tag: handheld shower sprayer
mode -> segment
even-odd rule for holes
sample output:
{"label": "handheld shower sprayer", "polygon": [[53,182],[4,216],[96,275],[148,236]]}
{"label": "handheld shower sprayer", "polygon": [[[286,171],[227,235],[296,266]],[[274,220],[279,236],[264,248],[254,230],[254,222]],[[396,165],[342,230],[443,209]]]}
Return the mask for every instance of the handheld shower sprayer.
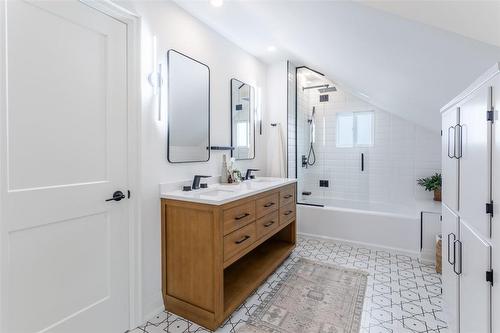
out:
{"label": "handheld shower sprayer", "polygon": [[314,149],[315,137],[315,108],[313,105],[311,116],[307,121],[309,125],[309,133],[310,143],[308,155],[303,164],[307,169],[308,166],[312,166],[316,163],[316,158]]}

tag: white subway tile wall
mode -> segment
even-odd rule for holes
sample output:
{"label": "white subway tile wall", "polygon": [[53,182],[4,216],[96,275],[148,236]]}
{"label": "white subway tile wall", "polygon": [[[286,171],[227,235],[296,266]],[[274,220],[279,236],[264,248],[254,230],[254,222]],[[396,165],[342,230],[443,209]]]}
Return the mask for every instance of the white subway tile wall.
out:
{"label": "white subway tile wall", "polygon": [[[300,192],[307,191],[313,192],[310,200],[306,198],[307,202],[314,203],[314,198],[328,198],[405,203],[410,203],[416,200],[426,200],[432,198],[432,194],[425,191],[416,184],[417,178],[431,175],[441,170],[440,143],[440,135],[390,113],[384,111],[342,90],[329,92],[329,102],[319,102],[319,93],[317,89],[302,90],[299,86],[297,97],[297,177],[299,181],[299,202],[301,200]],[[374,111],[374,145],[369,147],[336,147],[337,112],[360,112],[362,111]],[[302,155],[307,156],[310,148],[310,134],[308,120],[311,116],[313,107],[315,107],[315,139],[314,148],[316,155],[316,162],[313,166],[301,167]],[[319,180],[329,180],[329,187],[319,187]],[[364,171],[361,170],[361,153],[364,153]],[[291,141],[294,141],[295,135],[294,131],[290,131]]]}

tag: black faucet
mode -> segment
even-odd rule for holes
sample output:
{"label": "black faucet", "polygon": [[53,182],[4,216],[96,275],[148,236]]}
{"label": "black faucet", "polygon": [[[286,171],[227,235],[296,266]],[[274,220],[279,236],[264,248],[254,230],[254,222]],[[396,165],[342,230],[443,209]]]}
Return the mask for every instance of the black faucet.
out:
{"label": "black faucet", "polygon": [[247,169],[244,179],[244,180],[248,180],[250,179],[252,175],[251,176],[252,171],[261,171],[258,169]]}
{"label": "black faucet", "polygon": [[193,190],[201,188],[200,187],[200,182],[201,178],[209,178],[212,176],[199,175],[195,175],[193,180],[192,187]]}

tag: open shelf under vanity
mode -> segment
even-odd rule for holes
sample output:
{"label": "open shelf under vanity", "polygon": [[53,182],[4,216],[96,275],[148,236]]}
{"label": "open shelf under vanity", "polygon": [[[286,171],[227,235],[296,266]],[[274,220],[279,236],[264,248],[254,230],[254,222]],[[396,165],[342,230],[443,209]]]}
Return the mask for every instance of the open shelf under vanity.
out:
{"label": "open shelf under vanity", "polygon": [[292,232],[293,225],[289,223],[283,230],[260,245],[231,265],[224,270],[224,311],[225,317],[229,316],[248,296],[254,290],[259,287],[266,278],[288,257],[295,247],[295,243],[290,239],[286,240],[287,235]]}

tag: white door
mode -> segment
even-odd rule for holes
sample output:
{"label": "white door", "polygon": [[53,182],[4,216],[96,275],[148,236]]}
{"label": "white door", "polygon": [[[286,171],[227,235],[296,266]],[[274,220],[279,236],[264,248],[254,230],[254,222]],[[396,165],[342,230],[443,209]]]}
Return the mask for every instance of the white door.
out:
{"label": "white door", "polygon": [[459,238],[459,219],[445,204],[442,208],[442,278],[444,306],[447,321],[450,328],[450,332],[454,333],[458,332],[459,318],[459,278],[454,269],[455,263],[455,254],[453,250],[454,242]]}
{"label": "white door", "polygon": [[491,283],[486,281],[486,271],[490,270],[491,250],[490,244],[486,241],[466,223],[461,220],[460,227],[460,243],[457,243],[457,256],[461,256],[461,260],[457,259],[457,270],[461,272],[460,279],[460,332],[485,333],[491,332],[490,326],[491,316]]}
{"label": "white door", "polygon": [[459,123],[459,108],[453,107],[442,113],[442,178],[442,188],[443,202],[456,213],[458,210],[458,170],[459,166],[458,157],[458,152],[456,149],[455,140],[457,128],[457,124]]}
{"label": "white door", "polygon": [[3,332],[120,333],[128,329],[129,317],[129,240],[128,199],[104,202],[118,189],[127,195],[127,112],[126,25],[77,1],[2,1],[0,12],[6,31],[6,57],[1,59],[7,73],[4,78],[6,102],[1,108],[2,142],[2,184],[4,236],[3,253],[5,261],[2,281],[7,295],[2,295]]}
{"label": "white door", "polygon": [[461,218],[465,219],[475,229],[484,237],[490,238],[490,221],[491,217],[486,211],[486,205],[491,199],[490,187],[491,181],[491,145],[490,123],[487,121],[486,112],[488,110],[489,86],[484,86],[467,99],[460,107],[461,141],[461,146],[462,156],[460,160],[460,196],[459,209]]}

